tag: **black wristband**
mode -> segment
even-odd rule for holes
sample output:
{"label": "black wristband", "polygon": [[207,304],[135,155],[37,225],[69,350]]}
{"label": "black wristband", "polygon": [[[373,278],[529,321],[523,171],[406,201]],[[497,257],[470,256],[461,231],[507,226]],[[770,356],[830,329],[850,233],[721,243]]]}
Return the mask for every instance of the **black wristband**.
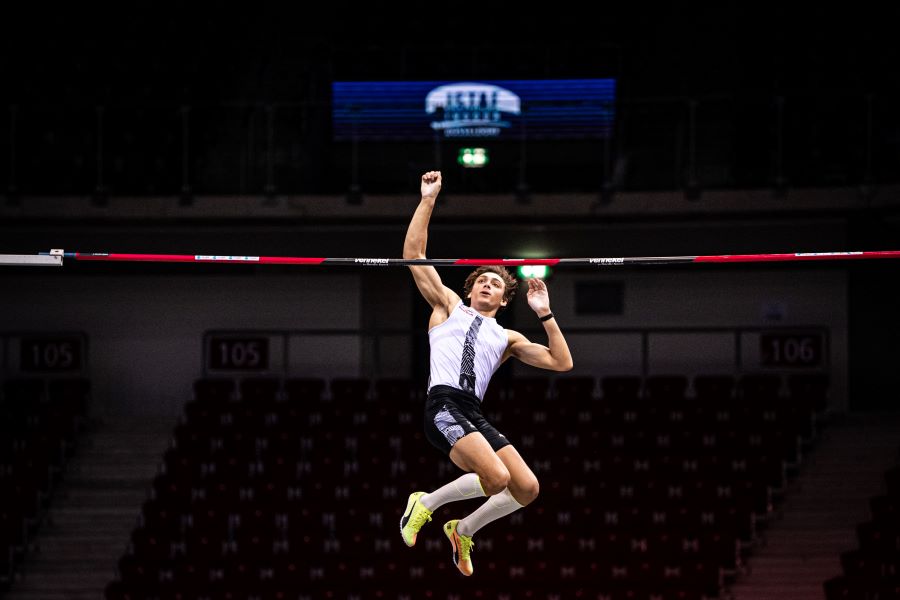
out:
{"label": "black wristband", "polygon": [[540,321],[543,322],[547,321],[552,318],[554,318],[554,316],[552,312],[544,316],[539,318]]}

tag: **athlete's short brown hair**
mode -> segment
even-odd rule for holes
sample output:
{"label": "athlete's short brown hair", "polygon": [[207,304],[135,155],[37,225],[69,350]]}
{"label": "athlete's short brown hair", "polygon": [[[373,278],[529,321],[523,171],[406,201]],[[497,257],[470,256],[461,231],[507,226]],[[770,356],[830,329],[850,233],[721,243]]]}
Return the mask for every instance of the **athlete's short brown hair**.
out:
{"label": "athlete's short brown hair", "polygon": [[509,303],[515,295],[518,285],[518,281],[505,267],[489,265],[479,267],[466,278],[464,285],[464,296],[468,297],[471,292],[478,277],[487,272],[490,272],[499,275],[505,284],[503,299]]}

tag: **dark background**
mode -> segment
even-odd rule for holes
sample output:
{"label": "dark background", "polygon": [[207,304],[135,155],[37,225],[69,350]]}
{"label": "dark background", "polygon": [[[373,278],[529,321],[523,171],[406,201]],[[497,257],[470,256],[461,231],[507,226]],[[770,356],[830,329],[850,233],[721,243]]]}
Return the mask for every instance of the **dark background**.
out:
{"label": "dark background", "polygon": [[[677,192],[678,210],[657,211],[658,203],[620,213],[597,211],[547,216],[539,205],[510,217],[501,208],[478,219],[495,224],[495,237],[465,231],[466,216],[435,220],[462,227],[459,244],[433,248],[435,255],[494,254],[497,238],[528,237],[534,224],[556,223],[543,235],[559,256],[685,254],[896,249],[900,244],[895,184],[900,182],[900,51],[894,34],[900,8],[866,3],[831,8],[809,3],[723,3],[539,6],[485,4],[404,11],[334,5],[247,6],[134,4],[109,8],[37,5],[4,9],[0,78],[0,189],[5,217],[0,222],[0,251],[35,251],[60,242],[87,250],[272,254],[310,253],[313,244],[333,255],[393,255],[407,218],[391,211],[358,213],[350,199],[379,194],[415,196],[422,170],[442,169],[448,203],[471,194],[513,194],[526,203],[532,195],[589,194],[611,208],[647,193]],[[491,167],[474,172],[455,165],[458,143],[333,143],[330,130],[330,85],[333,80],[446,80],[570,78],[613,77],[617,80],[617,123],[611,141],[490,143]],[[897,384],[897,268],[886,263],[822,266],[849,270],[852,397],[859,407],[891,405],[885,390]],[[246,196],[257,201],[285,196],[319,195],[335,207],[326,217],[268,217],[263,210],[237,225],[212,210],[189,218],[143,219],[114,212],[117,198],[176,197],[185,204],[210,196]],[[819,239],[815,248],[772,244],[765,228],[772,219],[795,226],[800,240],[816,228],[818,218],[843,222],[843,240]],[[747,190],[771,190],[772,212],[751,204],[724,217],[702,202],[711,191],[725,191],[736,203]],[[778,210],[777,199],[803,189],[848,190],[858,201],[842,205],[807,203],[802,209]],[[33,197],[91,198],[95,209],[64,218],[53,212],[29,212]],[[610,225],[622,226],[632,233],[604,237]],[[735,236],[736,222],[752,228],[746,237]],[[667,235],[640,235],[648,228],[662,226]],[[304,228],[316,230],[300,242],[295,233]],[[361,227],[350,237],[343,228],[349,222]],[[583,236],[570,233],[570,225],[584,226]],[[128,266],[107,268],[126,275]]]}
{"label": "dark background", "polygon": [[[440,80],[616,77],[619,116],[612,141],[529,144],[524,176],[519,142],[491,147],[492,167],[479,175],[461,172],[454,163],[458,142],[445,142],[439,150],[441,166],[453,173],[456,192],[507,192],[524,182],[531,190],[595,192],[603,186],[629,190],[853,185],[897,182],[898,124],[898,50],[893,29],[898,17],[896,7],[826,8],[820,4],[728,3],[670,3],[633,7],[602,5],[533,10],[496,5],[408,12],[317,6],[315,16],[295,6],[239,10],[197,5],[178,7],[141,4],[96,11],[42,6],[7,10],[1,64],[4,103],[17,114],[2,121],[3,181],[20,193],[115,193],[133,195],[178,193],[185,187],[198,194],[343,193],[351,182],[351,144],[330,142],[330,85],[333,80]],[[367,144],[360,144],[358,183],[365,192],[406,193],[422,169],[436,165],[434,144]],[[98,143],[102,137],[103,178],[97,181]],[[183,153],[184,109],[187,113],[188,151]],[[15,147],[15,172],[10,174],[10,141]],[[104,124],[98,134],[98,107]]]}

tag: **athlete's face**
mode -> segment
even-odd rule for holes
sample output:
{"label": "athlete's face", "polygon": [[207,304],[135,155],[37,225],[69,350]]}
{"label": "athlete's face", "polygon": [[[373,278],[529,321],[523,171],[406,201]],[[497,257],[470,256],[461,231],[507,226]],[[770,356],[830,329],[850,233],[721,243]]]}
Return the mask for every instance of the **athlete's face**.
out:
{"label": "athlete's face", "polygon": [[496,310],[507,305],[507,301],[503,298],[505,290],[505,283],[502,278],[498,274],[491,272],[485,272],[476,279],[469,295],[470,305],[477,310],[482,310],[487,311]]}

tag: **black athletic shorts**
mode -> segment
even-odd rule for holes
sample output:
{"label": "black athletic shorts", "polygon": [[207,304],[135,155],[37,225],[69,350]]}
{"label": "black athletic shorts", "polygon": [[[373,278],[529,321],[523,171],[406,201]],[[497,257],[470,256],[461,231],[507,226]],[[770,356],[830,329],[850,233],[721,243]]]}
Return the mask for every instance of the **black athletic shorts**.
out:
{"label": "black athletic shorts", "polygon": [[430,388],[425,404],[424,425],[425,435],[429,442],[447,455],[452,447],[463,436],[476,431],[482,434],[495,452],[510,444],[506,437],[488,422],[481,412],[480,401],[475,395],[449,386],[437,385]]}

